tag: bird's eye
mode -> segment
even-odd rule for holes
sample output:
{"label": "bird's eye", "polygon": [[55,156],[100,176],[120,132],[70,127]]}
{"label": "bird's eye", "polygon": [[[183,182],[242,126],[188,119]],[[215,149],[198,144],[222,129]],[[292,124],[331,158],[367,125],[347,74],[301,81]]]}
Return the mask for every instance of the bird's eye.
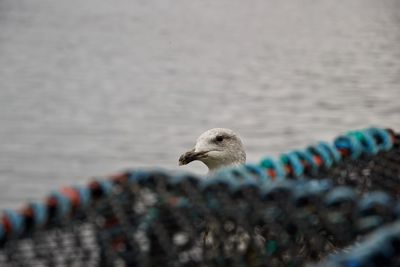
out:
{"label": "bird's eye", "polygon": [[217,141],[215,142],[222,142],[223,140],[223,136],[217,136],[215,140]]}

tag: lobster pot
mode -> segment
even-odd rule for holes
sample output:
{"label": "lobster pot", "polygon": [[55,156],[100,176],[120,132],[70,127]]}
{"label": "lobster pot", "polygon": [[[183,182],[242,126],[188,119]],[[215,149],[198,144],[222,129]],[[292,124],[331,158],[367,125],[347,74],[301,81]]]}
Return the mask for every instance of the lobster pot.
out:
{"label": "lobster pot", "polygon": [[258,163],[222,170],[209,177],[200,177],[186,173],[174,173],[162,170],[129,170],[110,177],[98,178],[86,186],[71,186],[52,192],[40,203],[29,203],[17,211],[8,210],[3,213],[0,223],[0,266],[188,266],[266,266],[270,267],[279,266],[400,266],[400,207],[399,203],[400,185],[400,136],[390,129],[370,128],[357,131],[352,131],[337,137],[333,142],[320,142],[305,148],[285,153],[276,158],[266,157]]}

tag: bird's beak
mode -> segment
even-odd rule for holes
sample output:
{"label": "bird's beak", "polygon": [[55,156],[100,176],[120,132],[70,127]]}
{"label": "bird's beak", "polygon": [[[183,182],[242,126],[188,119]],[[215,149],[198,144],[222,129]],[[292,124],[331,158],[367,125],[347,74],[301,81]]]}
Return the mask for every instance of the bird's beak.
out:
{"label": "bird's beak", "polygon": [[193,149],[181,155],[179,159],[179,166],[188,164],[189,163],[193,161],[202,159],[205,155],[207,152],[208,151],[195,152],[195,149]]}

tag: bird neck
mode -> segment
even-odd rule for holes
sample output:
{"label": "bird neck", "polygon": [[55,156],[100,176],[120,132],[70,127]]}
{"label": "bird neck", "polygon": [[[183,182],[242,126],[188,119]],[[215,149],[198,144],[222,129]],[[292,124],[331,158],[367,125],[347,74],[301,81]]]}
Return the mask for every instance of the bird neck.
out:
{"label": "bird neck", "polygon": [[209,170],[209,174],[214,172],[222,168],[230,167],[234,167],[242,165],[244,163],[238,162],[228,162],[220,164],[222,163],[220,162],[208,162],[206,164]]}

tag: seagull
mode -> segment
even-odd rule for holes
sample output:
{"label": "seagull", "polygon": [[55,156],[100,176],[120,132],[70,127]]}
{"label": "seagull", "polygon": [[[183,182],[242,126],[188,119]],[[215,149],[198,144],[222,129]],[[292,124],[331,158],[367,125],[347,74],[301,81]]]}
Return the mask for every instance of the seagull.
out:
{"label": "seagull", "polygon": [[244,164],[246,160],[246,156],[241,139],[232,130],[224,128],[215,128],[207,131],[200,135],[193,149],[181,155],[179,159],[179,165],[185,165],[193,161],[198,160],[204,163],[208,168],[210,173],[214,172],[219,169],[225,167],[232,167]]}

